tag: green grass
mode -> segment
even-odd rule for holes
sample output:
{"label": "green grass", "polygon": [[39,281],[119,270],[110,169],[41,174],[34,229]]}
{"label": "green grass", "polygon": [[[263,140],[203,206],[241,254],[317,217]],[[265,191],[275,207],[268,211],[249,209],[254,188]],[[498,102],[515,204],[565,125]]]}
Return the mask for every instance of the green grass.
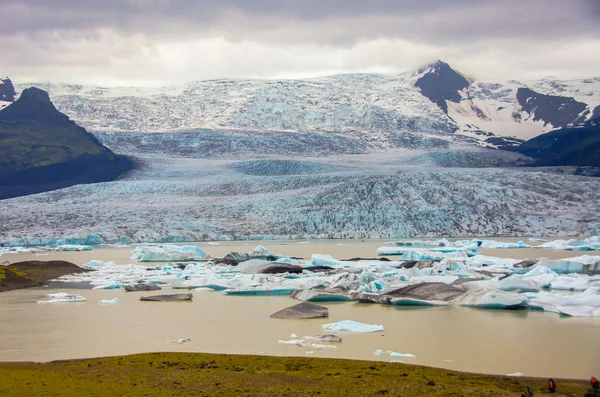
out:
{"label": "green grass", "polygon": [[[237,396],[476,396],[520,396],[528,385],[536,397],[546,395],[546,379],[479,375],[411,365],[350,360],[332,359],[179,353],[149,353],[126,356],[44,363],[0,363],[0,396]],[[586,381],[558,380],[558,393],[553,396],[582,396],[587,387]]]}
{"label": "green grass", "polygon": [[46,124],[34,121],[19,123],[0,123],[0,164],[12,172],[22,171],[26,169],[60,163],[74,159],[86,153],[92,155],[101,153],[105,150],[103,146],[99,145],[90,134],[85,133],[82,129],[74,124],[69,124],[62,126],[50,126]]}

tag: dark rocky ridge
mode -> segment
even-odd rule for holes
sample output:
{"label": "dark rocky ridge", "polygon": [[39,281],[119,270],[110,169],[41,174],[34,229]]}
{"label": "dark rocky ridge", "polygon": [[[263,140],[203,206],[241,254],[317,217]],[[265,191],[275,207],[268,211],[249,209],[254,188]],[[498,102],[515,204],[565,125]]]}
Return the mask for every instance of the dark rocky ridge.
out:
{"label": "dark rocky ridge", "polygon": [[16,94],[15,89],[12,82],[9,78],[3,79],[0,78],[0,101],[9,102],[14,102]]}
{"label": "dark rocky ridge", "polygon": [[446,101],[460,102],[461,98],[459,91],[469,86],[469,81],[463,76],[452,69],[448,64],[438,60],[436,63],[431,66],[431,70],[416,81],[415,86],[419,88],[422,94],[436,104],[447,114],[448,108]]}
{"label": "dark rocky ridge", "polygon": [[[550,124],[557,128],[565,127],[572,124],[584,121],[589,112],[585,103],[579,102],[570,97],[555,96],[542,94],[536,92],[528,88],[521,87],[517,91],[516,98],[523,111],[533,116],[533,121],[542,121],[546,124]],[[512,116],[518,121],[520,115],[516,114]]]}
{"label": "dark rocky ridge", "polygon": [[77,125],[54,107],[46,92],[37,88],[30,88],[23,91],[18,100],[0,111],[0,199],[58,189],[80,183],[92,183],[113,180],[133,167],[132,161],[125,157],[117,155],[104,146],[91,134]]}
{"label": "dark rocky ridge", "polygon": [[583,166],[600,167],[600,118],[596,118],[585,123],[575,126],[552,131],[534,138],[524,143],[515,150],[535,159],[538,166]]}

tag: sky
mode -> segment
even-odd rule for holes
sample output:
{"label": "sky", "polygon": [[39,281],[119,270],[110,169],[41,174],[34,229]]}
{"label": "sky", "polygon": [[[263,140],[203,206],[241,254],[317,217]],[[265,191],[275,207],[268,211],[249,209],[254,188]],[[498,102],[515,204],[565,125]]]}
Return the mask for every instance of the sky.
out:
{"label": "sky", "polygon": [[573,78],[600,76],[600,0],[262,0],[0,0],[0,76],[7,76],[16,82],[60,82],[80,84],[155,86],[189,81],[222,78],[305,78],[341,73],[369,72],[398,73],[408,71],[440,59],[472,78],[535,79],[544,77]]}

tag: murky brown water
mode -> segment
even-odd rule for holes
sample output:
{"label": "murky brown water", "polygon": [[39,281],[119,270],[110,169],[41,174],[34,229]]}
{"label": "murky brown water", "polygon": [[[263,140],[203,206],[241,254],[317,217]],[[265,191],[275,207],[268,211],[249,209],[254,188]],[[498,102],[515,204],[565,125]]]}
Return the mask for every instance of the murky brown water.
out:
{"label": "murky brown water", "polygon": [[[583,378],[600,373],[600,358],[595,347],[600,340],[600,318],[567,318],[548,313],[524,311],[488,311],[455,307],[412,309],[349,302],[324,304],[331,310],[329,319],[301,320],[279,320],[268,317],[274,312],[298,302],[290,297],[250,297],[228,296],[218,292],[196,291],[193,302],[140,302],[138,296],[171,292],[166,290],[149,293],[126,293],[121,290],[90,290],[38,288],[0,293],[0,361],[24,360],[43,361],[72,358],[102,356],[154,351],[179,351],[281,355],[305,355],[306,348],[278,344],[278,340],[288,340],[293,332],[300,336],[321,333],[321,324],[347,319],[385,326],[385,332],[366,334],[340,333],[343,339],[336,349],[315,350],[311,356],[391,361],[389,356],[376,356],[372,353],[377,349],[413,354],[417,357],[403,362],[475,372],[502,374],[520,372],[526,375]],[[313,253],[327,253],[339,258],[358,256],[374,257],[382,241],[320,241],[303,244],[292,242],[261,242],[268,248],[287,255],[309,257]],[[112,260],[119,264],[131,263],[128,257],[130,249],[98,249],[92,252],[54,253],[42,256],[31,254],[3,255],[2,261],[65,259],[80,264],[93,259]],[[530,256],[526,250],[482,250],[483,254],[514,257],[570,257],[579,253],[536,250]],[[45,294],[62,291],[78,293],[88,298],[88,302],[40,305],[36,304]],[[257,242],[229,242],[216,245],[199,244],[211,255],[222,255],[232,250],[249,251]],[[97,305],[97,300],[115,298],[122,302],[116,305]],[[179,338],[190,338],[191,342],[180,344],[171,342]]]}

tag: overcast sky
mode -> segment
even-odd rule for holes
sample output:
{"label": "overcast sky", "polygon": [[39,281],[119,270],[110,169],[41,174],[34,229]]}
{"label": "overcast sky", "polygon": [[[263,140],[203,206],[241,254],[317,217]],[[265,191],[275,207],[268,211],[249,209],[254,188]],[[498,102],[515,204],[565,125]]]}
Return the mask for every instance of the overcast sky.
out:
{"label": "overcast sky", "polygon": [[17,82],[45,81],[108,85],[157,85],[211,78],[301,78],[348,72],[404,72],[440,58],[469,76],[517,79],[539,78],[550,75],[564,78],[600,76],[600,0],[257,0],[0,0],[0,76],[8,76]]}

